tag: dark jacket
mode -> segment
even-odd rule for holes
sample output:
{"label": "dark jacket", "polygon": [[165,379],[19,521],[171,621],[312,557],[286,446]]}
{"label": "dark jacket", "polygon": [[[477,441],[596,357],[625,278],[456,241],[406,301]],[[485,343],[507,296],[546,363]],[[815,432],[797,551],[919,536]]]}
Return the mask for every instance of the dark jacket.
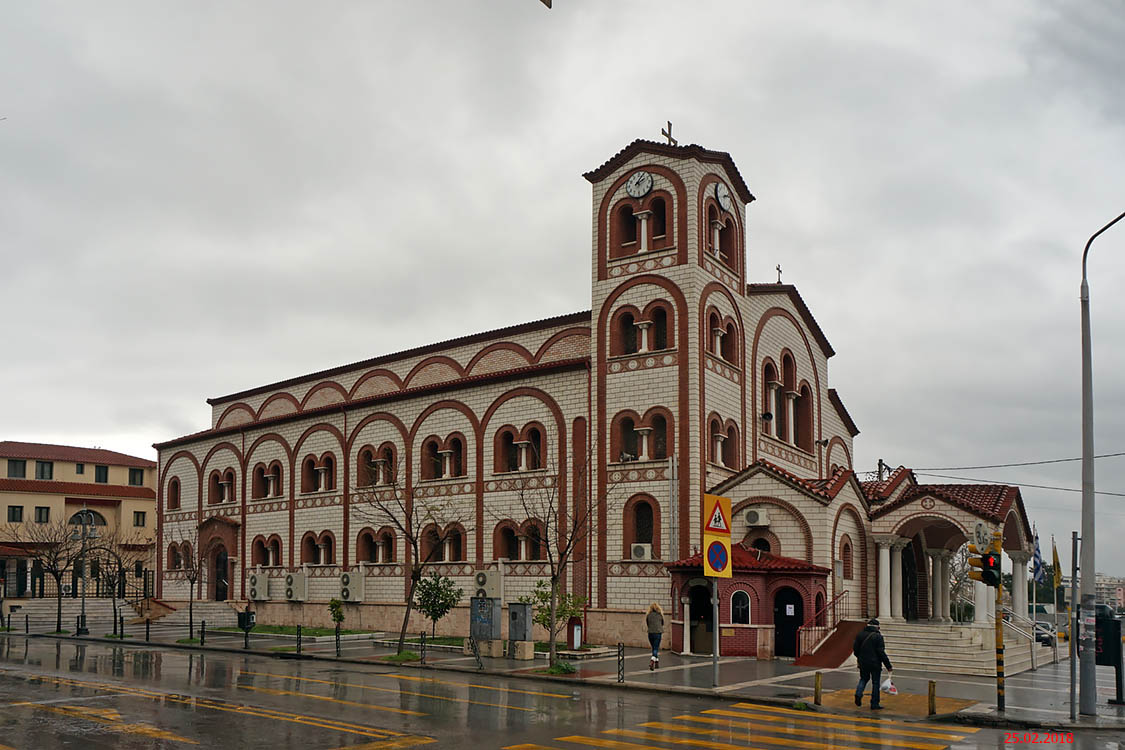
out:
{"label": "dark jacket", "polygon": [[857,659],[859,666],[871,669],[878,669],[882,663],[889,670],[893,669],[885,651],[885,642],[883,637],[876,626],[869,625],[856,637],[853,647],[853,653]]}

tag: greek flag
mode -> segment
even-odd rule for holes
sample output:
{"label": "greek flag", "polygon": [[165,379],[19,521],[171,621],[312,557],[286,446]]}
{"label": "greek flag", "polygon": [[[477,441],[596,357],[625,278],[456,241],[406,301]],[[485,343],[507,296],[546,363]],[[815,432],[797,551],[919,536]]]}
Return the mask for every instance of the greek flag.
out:
{"label": "greek flag", "polygon": [[1032,578],[1037,583],[1043,583],[1045,580],[1045,574],[1037,532],[1035,532],[1034,541],[1034,553],[1032,563]]}

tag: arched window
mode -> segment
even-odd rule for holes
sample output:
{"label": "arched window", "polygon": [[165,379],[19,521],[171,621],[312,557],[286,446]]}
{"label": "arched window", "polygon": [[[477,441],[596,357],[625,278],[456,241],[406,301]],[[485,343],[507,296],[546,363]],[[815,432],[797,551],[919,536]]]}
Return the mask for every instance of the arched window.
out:
{"label": "arched window", "polygon": [[663,197],[654,197],[651,202],[649,207],[652,212],[651,221],[653,244],[654,249],[660,249],[669,243],[660,240],[666,240],[667,236],[667,204]]}
{"label": "arched window", "polygon": [[717,417],[712,417],[709,423],[708,432],[709,437],[708,456],[710,463],[723,464],[723,446],[726,436],[721,423]]}
{"label": "arched window", "polygon": [[545,465],[544,444],[541,430],[537,427],[532,427],[527,430],[526,437],[530,444],[527,448],[528,453],[527,458],[527,467],[532,470],[541,468]]}
{"label": "arched window", "polygon": [[823,592],[818,592],[815,597],[814,602],[814,613],[816,626],[826,626],[825,598]]}
{"label": "arched window", "polygon": [[638,334],[635,317],[631,312],[624,312],[618,318],[618,339],[621,345],[621,349],[619,353],[624,355],[636,353],[639,349],[639,343]]}
{"label": "arched window", "polygon": [[320,544],[322,548],[320,563],[326,565],[330,565],[335,564],[335,543],[334,536],[329,532],[323,532],[320,538]]}
{"label": "arched window", "polygon": [[86,526],[107,526],[106,519],[99,513],[95,511],[84,509],[72,515],[68,523],[75,526],[79,526],[83,525],[83,518]]}
{"label": "arched window", "polygon": [[637,252],[637,223],[632,206],[623,203],[615,212],[616,220],[616,234],[618,245],[611,257],[622,257]]}
{"label": "arched window", "polygon": [[[622,527],[623,531],[622,537],[624,545],[623,559],[659,559],[659,518],[655,500],[647,494],[638,494],[629,499],[625,504],[623,511]],[[636,545],[651,545],[651,551],[646,552],[636,549]]]}
{"label": "arched window", "polygon": [[319,491],[320,474],[317,470],[317,462],[315,456],[308,456],[303,461],[301,467],[301,489],[302,493],[309,493]]}
{"label": "arched window", "polygon": [[444,561],[444,551],[441,535],[436,527],[431,526],[424,531],[420,540],[420,546],[419,553],[421,558],[421,562],[426,562],[431,563]]}
{"label": "arched window", "polygon": [[722,464],[728,468],[737,469],[739,449],[739,434],[736,426],[730,424],[725,434],[725,438],[722,443]]}
{"label": "arched window", "polygon": [[375,452],[373,448],[365,447],[359,453],[357,461],[356,483],[357,487],[365,487],[375,485],[377,477],[377,472],[375,464]]}
{"label": "arched window", "polygon": [[384,555],[384,562],[394,562],[396,558],[396,538],[394,534],[391,530],[385,530],[378,537],[379,542],[383,545]]}
{"label": "arched window", "polygon": [[709,205],[707,212],[707,219],[705,228],[706,246],[709,253],[713,256],[718,257],[720,248],[716,243],[718,239],[713,228],[718,218],[718,209],[713,205]]}
{"label": "arched window", "polygon": [[373,532],[369,530],[365,530],[360,532],[357,538],[356,551],[356,558],[357,562],[361,562],[374,563],[378,562],[378,550]]}
{"label": "arched window", "polygon": [[253,468],[251,488],[252,490],[252,498],[257,499],[267,497],[267,489],[266,470],[264,465],[260,464]]}
{"label": "arched window", "polygon": [[763,537],[760,537],[753,540],[751,544],[751,548],[764,552],[769,553],[771,552],[771,546],[769,540]]}
{"label": "arched window", "polygon": [[731,620],[732,624],[750,624],[750,602],[748,594],[744,591],[739,590],[734,592],[731,599]]}
{"label": "arched window", "polygon": [[669,348],[668,341],[668,312],[662,307],[657,307],[652,310],[651,316],[652,326],[650,331],[652,338],[652,349],[657,351]]}
{"label": "arched window", "polygon": [[719,233],[719,258],[729,267],[737,270],[736,255],[736,250],[735,227],[732,219],[728,218],[723,221],[723,225]]}
{"label": "arched window", "polygon": [[321,490],[324,491],[330,491],[336,489],[336,466],[334,454],[328,453],[322,457],[320,468],[323,476]]}
{"label": "arched window", "polygon": [[461,477],[466,475],[464,455],[464,440],[460,437],[456,436],[449,439],[449,448],[452,452],[450,457],[451,471],[451,476],[457,477]]}
{"label": "arched window", "polygon": [[254,566],[265,566],[269,564],[269,554],[264,539],[259,537],[252,542],[251,555],[251,564]]}
{"label": "arched window", "polygon": [[448,547],[449,549],[448,561],[465,561],[464,551],[464,536],[459,529],[454,528],[449,530],[447,536]]}
{"label": "arched window", "polygon": [[813,453],[813,421],[812,396],[811,389],[806,385],[802,385],[794,406],[795,415],[794,434],[794,444],[808,452]]}
{"label": "arched window", "polygon": [[[275,497],[279,497],[283,494],[282,473],[282,467],[279,461],[275,461],[271,463],[266,472],[267,484],[267,492],[269,496]],[[270,486],[272,478],[272,492]]]}
{"label": "arched window", "polygon": [[497,433],[494,458],[495,472],[500,473],[518,471],[519,465],[518,449],[515,445],[516,436],[515,429],[510,427],[504,427]]}
{"label": "arched window", "polygon": [[168,487],[168,496],[167,509],[172,510],[179,509],[181,504],[180,491],[180,481],[177,477],[173,477],[170,481]]}
{"label": "arched window", "polygon": [[652,444],[652,457],[654,460],[659,459],[667,459],[668,455],[668,426],[666,418],[661,414],[656,414],[650,419],[650,424],[652,428],[651,436]]}
{"label": "arched window", "polygon": [[788,394],[796,391],[796,375],[795,364],[792,356],[787,353],[782,358],[781,386],[775,390],[775,420],[778,426],[777,437],[782,440],[792,442],[792,425],[789,424]]}
{"label": "arched window", "polygon": [[494,559],[505,558],[509,560],[519,560],[519,544],[515,529],[506,523],[498,527],[494,536]]}
{"label": "arched window", "polygon": [[851,580],[854,578],[853,563],[853,555],[852,544],[848,535],[843,535],[840,546],[840,552],[842,564],[842,576],[844,580]]}
{"label": "arched window", "polygon": [[738,364],[737,359],[737,342],[736,329],[734,323],[728,323],[725,329],[722,337],[720,355],[724,360],[732,364]]}
{"label": "arched window", "polygon": [[397,451],[394,445],[389,443],[384,443],[380,448],[379,455],[383,460],[383,484],[391,484],[395,483],[397,475]]}
{"label": "arched window", "polygon": [[618,460],[622,462],[636,460],[639,455],[638,444],[638,437],[635,423],[632,417],[623,417],[619,423],[619,438],[621,450]]}
{"label": "arched window", "polygon": [[426,439],[422,449],[421,468],[420,475],[422,479],[433,479],[442,477],[442,458],[439,453],[439,446],[436,438]]}
{"label": "arched window", "polygon": [[282,548],[281,539],[275,536],[268,542],[267,548],[270,555],[270,566],[282,566],[282,555],[281,557]]}
{"label": "arched window", "polygon": [[319,560],[316,536],[311,531],[302,538],[300,560],[301,564],[317,564]]}
{"label": "arched window", "polygon": [[635,503],[633,507],[634,518],[633,518],[635,541],[638,543],[651,544],[653,541],[653,510],[651,505],[646,501],[641,500]]}
{"label": "arched window", "polygon": [[217,504],[223,502],[223,487],[221,479],[221,475],[219,471],[214,471],[209,475],[208,482],[208,504]]}
{"label": "arched window", "polygon": [[235,478],[236,479],[234,470],[228,468],[224,473],[222,477],[222,482],[224,487],[223,496],[225,502],[237,502]]}
{"label": "arched window", "polygon": [[544,552],[543,535],[542,530],[537,523],[531,523],[526,527],[527,545],[527,559],[535,561],[544,559]]}
{"label": "arched window", "polygon": [[193,550],[192,546],[189,542],[185,542],[180,545],[178,554],[180,555],[181,567],[189,570],[193,568],[195,564],[193,554]]}
{"label": "arched window", "polygon": [[717,311],[712,310],[708,317],[708,325],[706,333],[706,350],[711,353],[717,356],[721,356],[721,320]]}
{"label": "arched window", "polygon": [[762,387],[762,421],[764,434],[774,436],[778,435],[779,415],[776,402],[776,391],[781,387],[777,371],[772,362],[768,362],[763,366]]}
{"label": "arched window", "polygon": [[179,570],[182,566],[182,557],[179,547],[175,544],[170,544],[168,551],[168,566],[169,570]]}

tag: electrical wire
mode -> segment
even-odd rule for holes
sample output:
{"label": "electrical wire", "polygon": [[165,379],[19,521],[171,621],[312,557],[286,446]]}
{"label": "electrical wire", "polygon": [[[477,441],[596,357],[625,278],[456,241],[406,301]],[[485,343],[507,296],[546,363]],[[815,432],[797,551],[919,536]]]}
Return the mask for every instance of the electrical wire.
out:
{"label": "electrical wire", "polygon": [[[1076,458],[1068,458],[1036,461],[1001,464],[973,466],[945,467],[915,469],[916,473],[924,471],[954,471],[975,470],[1043,465],[1067,462],[1082,461],[1081,457]],[[1094,456],[1095,459],[1125,456],[1125,452],[1118,452],[1114,453],[1104,454]]]}
{"label": "electrical wire", "polygon": [[[957,480],[976,483],[1006,485],[1078,493],[1082,492],[1082,489],[1039,485],[1020,482],[1008,482],[997,480],[984,480],[973,477],[962,477],[918,471],[913,472],[922,476],[926,476]],[[1095,494],[1102,495],[1120,497],[1125,497],[1125,493],[1104,491],[1095,491]]]}

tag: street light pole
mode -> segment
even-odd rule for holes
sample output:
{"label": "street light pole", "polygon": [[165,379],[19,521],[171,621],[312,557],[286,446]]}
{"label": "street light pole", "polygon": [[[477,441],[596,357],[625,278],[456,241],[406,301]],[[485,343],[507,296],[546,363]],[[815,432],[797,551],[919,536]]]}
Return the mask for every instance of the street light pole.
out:
{"label": "street light pole", "polygon": [[1087,257],[1093,240],[1125,217],[1123,212],[1088,239],[1082,257],[1082,279],[1080,288],[1082,353],[1082,507],[1080,572],[1081,578],[1082,652],[1080,667],[1080,714],[1095,715],[1097,698],[1096,689],[1095,643],[1094,620],[1096,584],[1095,541],[1095,498],[1092,377],[1089,290],[1087,279]]}

